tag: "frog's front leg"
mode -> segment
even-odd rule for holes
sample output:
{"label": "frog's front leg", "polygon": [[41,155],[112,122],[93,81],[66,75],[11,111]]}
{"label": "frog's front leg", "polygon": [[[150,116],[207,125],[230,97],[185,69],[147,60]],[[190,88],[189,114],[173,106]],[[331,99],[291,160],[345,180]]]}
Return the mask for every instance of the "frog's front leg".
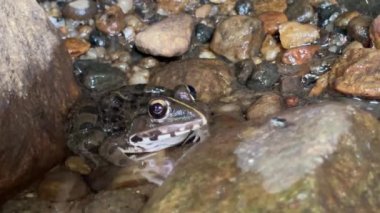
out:
{"label": "frog's front leg", "polygon": [[125,139],[124,137],[108,137],[100,147],[99,150],[99,154],[104,158],[113,164],[117,166],[125,167],[131,164],[136,162],[129,157],[128,157],[126,153],[123,148],[126,148],[123,146],[126,146]]}
{"label": "frog's front leg", "polygon": [[84,130],[73,132],[75,133],[70,133],[69,136],[67,144],[70,149],[70,150],[84,158],[91,164],[91,167],[96,168],[101,166],[107,164],[103,159],[102,157],[98,155],[98,151],[97,151],[99,147],[103,142],[105,137],[105,133],[103,131],[95,129],[91,129],[91,130],[84,129]]}

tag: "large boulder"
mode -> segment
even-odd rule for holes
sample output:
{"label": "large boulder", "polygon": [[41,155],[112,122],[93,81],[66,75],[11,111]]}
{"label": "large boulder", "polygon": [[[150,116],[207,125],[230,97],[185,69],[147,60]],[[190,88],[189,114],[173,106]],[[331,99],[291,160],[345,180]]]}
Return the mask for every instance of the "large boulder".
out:
{"label": "large boulder", "polygon": [[380,125],[375,117],[350,105],[335,103],[323,103],[281,113],[260,127],[256,127],[249,123],[220,125],[212,138],[196,147],[183,158],[177,165],[173,173],[161,187],[156,190],[143,212],[302,212],[376,212],[380,203],[379,197],[380,165]]}
{"label": "large boulder", "polygon": [[64,120],[66,112],[79,94],[72,72],[71,60],[56,33],[44,13],[35,0],[26,0],[22,1],[4,0],[0,9],[0,94],[0,146],[0,201],[9,196],[17,189],[22,187],[64,158],[65,150]]}

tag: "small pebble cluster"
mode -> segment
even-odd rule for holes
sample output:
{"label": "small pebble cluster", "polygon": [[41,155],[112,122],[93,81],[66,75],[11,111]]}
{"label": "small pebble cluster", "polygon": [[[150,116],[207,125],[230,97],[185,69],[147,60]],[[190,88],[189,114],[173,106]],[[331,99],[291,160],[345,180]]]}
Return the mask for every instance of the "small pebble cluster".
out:
{"label": "small pebble cluster", "polygon": [[[86,60],[92,64],[82,83],[84,87],[90,90],[100,89],[93,83],[107,79],[121,79],[131,85],[145,83],[172,88],[179,84],[189,84],[196,88],[200,100],[210,105],[214,115],[229,113],[258,124],[264,123],[275,114],[285,109],[304,105],[315,99],[340,97],[344,95],[380,99],[380,50],[380,16],[375,18],[349,9],[333,0],[139,0],[57,0],[39,2],[46,12],[52,24],[59,32],[64,41],[64,45],[75,62]],[[79,168],[79,173],[88,169],[79,159],[70,159],[68,167]],[[79,194],[67,190],[69,195],[62,200],[75,200]],[[48,188],[42,188],[42,196],[53,198]],[[78,189],[84,197],[89,191],[82,184]],[[130,178],[123,175],[120,179],[130,182]],[[115,184],[124,185],[122,180]],[[77,178],[72,178],[77,185]]]}

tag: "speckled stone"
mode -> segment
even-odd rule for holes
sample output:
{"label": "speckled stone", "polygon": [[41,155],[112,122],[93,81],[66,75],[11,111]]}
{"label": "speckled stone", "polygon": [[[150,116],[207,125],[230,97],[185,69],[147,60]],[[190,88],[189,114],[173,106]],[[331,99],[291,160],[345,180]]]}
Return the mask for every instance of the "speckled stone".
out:
{"label": "speckled stone", "polygon": [[211,50],[218,54],[222,55],[231,61],[234,62],[250,58],[258,53],[263,39],[264,34],[261,21],[259,19],[246,16],[232,16],[218,25],[214,33],[213,38],[211,42]]}
{"label": "speckled stone", "polygon": [[309,44],[317,40],[320,36],[318,28],[313,25],[307,24],[302,24],[295,22],[287,22],[282,24],[281,23],[279,30],[281,43],[283,47],[287,49],[295,47],[303,46],[304,45]]}

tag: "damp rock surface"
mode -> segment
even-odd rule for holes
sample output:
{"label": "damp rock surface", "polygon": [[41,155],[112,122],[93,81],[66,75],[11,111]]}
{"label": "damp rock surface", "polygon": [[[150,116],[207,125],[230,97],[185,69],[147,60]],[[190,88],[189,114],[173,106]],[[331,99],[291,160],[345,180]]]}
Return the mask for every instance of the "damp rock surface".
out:
{"label": "damp rock surface", "polygon": [[312,210],[317,212],[376,211],[378,203],[377,193],[380,174],[377,168],[380,164],[380,157],[376,154],[380,151],[379,134],[380,129],[379,122],[373,116],[350,105],[328,102],[297,109],[290,110],[279,114],[259,127],[246,123],[239,124],[223,122],[213,137],[201,144],[185,156],[164,185],[156,190],[143,212],[193,212],[222,211],[231,212],[235,211],[244,212],[299,212]]}
{"label": "damp rock surface", "polygon": [[228,66],[223,62],[219,60],[205,59],[190,59],[188,60],[178,61],[170,63],[161,67],[156,68],[152,77],[151,78],[149,83],[153,85],[158,85],[170,88],[173,88],[179,84],[187,84],[192,86],[197,90],[199,100],[206,102],[209,102],[218,98],[224,95],[228,95],[231,91],[231,84],[234,79]]}
{"label": "damp rock surface", "polygon": [[0,202],[5,197],[11,196],[14,191],[23,187],[32,180],[41,175],[65,157],[65,146],[64,123],[65,115],[79,94],[79,90],[72,75],[71,60],[56,32],[48,22],[44,12],[37,2],[32,0],[20,1],[4,0],[0,9],[0,38],[0,71],[1,75],[0,86],[0,122],[3,124],[0,129],[1,140],[0,145]]}

